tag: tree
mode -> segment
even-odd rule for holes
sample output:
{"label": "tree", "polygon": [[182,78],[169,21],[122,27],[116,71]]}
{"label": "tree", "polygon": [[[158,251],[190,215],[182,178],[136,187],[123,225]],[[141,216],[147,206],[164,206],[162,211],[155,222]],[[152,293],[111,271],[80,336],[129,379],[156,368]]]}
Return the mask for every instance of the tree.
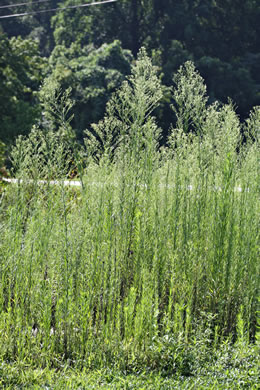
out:
{"label": "tree", "polygon": [[103,45],[97,49],[90,45],[83,47],[79,44],[75,43],[68,48],[63,45],[57,45],[49,58],[49,64],[50,70],[49,77],[59,82],[62,90],[72,86],[72,92],[71,96],[75,103],[73,110],[74,118],[72,122],[72,126],[76,131],[78,138],[82,139],[83,130],[91,124],[101,119],[104,115],[106,103],[111,95],[119,86],[126,75],[130,73],[132,58],[131,53],[127,50],[123,50],[119,41],[115,41],[112,43]]}
{"label": "tree", "polygon": [[[22,17],[18,17],[5,19],[0,19],[0,30],[4,31],[9,38],[20,36],[24,39],[28,38],[33,39],[38,41],[40,51],[42,56],[48,56],[53,48],[54,46],[53,34],[51,24],[51,20],[52,14],[48,12],[44,13],[35,13],[35,14]],[[43,2],[43,3],[36,1],[31,2],[29,1],[26,2],[18,0],[8,1],[10,0],[1,0],[1,5],[14,5],[20,3],[24,3],[24,5],[15,7],[0,9],[0,16],[12,14],[43,11],[47,9],[57,8],[62,2],[62,0],[49,0],[47,3]]]}
{"label": "tree", "polygon": [[28,39],[24,40],[19,37],[8,39],[6,35],[2,34],[0,36],[0,114],[1,120],[0,139],[5,142],[12,142],[18,134],[25,134],[29,132],[32,125],[39,118],[40,110],[39,104],[37,98],[37,93],[45,68],[45,63],[44,59],[40,57],[36,42]]}
{"label": "tree", "polygon": [[[79,87],[74,88],[76,103],[75,120],[80,133],[86,120],[82,112],[89,109],[88,119],[96,121],[104,111],[104,103],[106,99],[107,88],[104,73],[98,66],[94,72],[93,59],[91,75],[84,75],[84,61],[89,69],[90,64],[82,58],[90,56],[95,57],[94,51],[106,44],[110,45],[116,40],[120,40],[122,49],[130,50],[135,58],[141,46],[145,46],[149,54],[160,68],[163,83],[169,88],[173,76],[181,64],[188,60],[193,61],[207,83],[210,101],[219,100],[226,102],[229,96],[234,102],[241,117],[245,118],[253,105],[260,104],[259,85],[260,85],[259,64],[260,8],[257,0],[181,0],[122,0],[112,3],[82,8],[66,9],[53,14],[45,13],[23,18],[4,20],[0,23],[3,30],[7,32],[9,37],[21,34],[23,38],[30,37],[39,41],[41,55],[50,55],[51,73],[55,73],[67,85],[70,81]],[[49,4],[28,4],[26,9],[31,10],[71,6],[82,4],[82,0],[50,0]],[[170,112],[164,109],[159,114],[165,132],[171,121]],[[109,69],[119,70],[118,65],[110,62]],[[19,8],[12,8],[13,12],[23,10]],[[89,105],[90,101],[95,102],[93,107]],[[3,4],[7,4],[7,0],[2,0]],[[78,122],[76,118],[84,118]],[[110,92],[114,89],[109,87]]]}

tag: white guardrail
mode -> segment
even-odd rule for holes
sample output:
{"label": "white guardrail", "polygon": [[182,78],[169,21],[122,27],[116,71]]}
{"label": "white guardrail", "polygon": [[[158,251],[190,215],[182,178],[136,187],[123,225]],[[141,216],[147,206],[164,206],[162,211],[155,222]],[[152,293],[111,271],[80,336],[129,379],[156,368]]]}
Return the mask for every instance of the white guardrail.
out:
{"label": "white guardrail", "polygon": [[[16,183],[20,182],[20,183],[24,182],[29,183],[34,183],[34,180],[27,180],[11,178],[7,178],[3,177],[2,180],[9,183]],[[81,186],[81,182],[80,181],[72,180],[66,180],[62,182],[65,186]],[[51,185],[57,185],[61,183],[60,181],[56,180],[52,180],[48,181],[44,180],[37,180],[37,184],[45,184],[49,183]]]}
{"label": "white guardrail", "polygon": [[[66,180],[62,181],[56,180],[52,180],[48,181],[44,180],[39,180],[38,179],[37,184],[46,184],[55,185],[62,184],[65,186],[81,187],[81,182],[76,180]],[[2,180],[9,183],[20,183],[24,182],[29,183],[34,183],[34,180],[25,180],[21,179],[9,178],[2,177],[1,180]],[[243,190],[239,185],[238,187],[234,187],[234,191],[237,192],[242,192]],[[102,184],[98,182],[92,182],[91,185],[95,185],[99,186]],[[192,191],[193,187],[193,186],[188,184],[187,189],[188,190]],[[217,190],[221,191],[221,187],[215,187],[215,190]],[[249,192],[249,188],[247,188],[243,191],[248,192]],[[174,188],[174,186],[168,185],[168,188]]]}

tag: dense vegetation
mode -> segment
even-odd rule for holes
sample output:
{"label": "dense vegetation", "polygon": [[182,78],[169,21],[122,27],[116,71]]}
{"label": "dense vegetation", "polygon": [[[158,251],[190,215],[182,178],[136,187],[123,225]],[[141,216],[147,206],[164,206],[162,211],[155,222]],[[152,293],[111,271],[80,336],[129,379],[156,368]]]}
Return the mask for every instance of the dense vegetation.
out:
{"label": "dense vegetation", "polygon": [[[232,99],[242,120],[247,118],[252,107],[260,104],[259,85],[260,42],[259,37],[260,6],[258,0],[195,0],[119,0],[114,3],[78,9],[69,9],[54,13],[40,13],[22,18],[0,19],[0,110],[1,122],[0,139],[6,143],[13,142],[17,135],[29,133],[32,123],[43,120],[41,113],[38,91],[45,77],[51,77],[57,79],[63,88],[72,87],[72,96],[75,101],[73,125],[79,139],[83,139],[83,131],[93,123],[103,118],[106,103],[111,95],[130,71],[130,64],[141,46],[145,46],[159,69],[164,87],[163,92],[164,97],[155,113],[163,130],[164,143],[167,137],[170,123],[174,120],[168,104],[170,96],[169,86],[176,71],[187,60],[193,61],[207,83],[210,103],[217,100],[227,103],[228,96]],[[27,7],[0,8],[0,15],[41,10],[72,5],[81,4],[82,0],[51,0],[36,4],[29,2]],[[1,0],[1,6],[10,4],[10,0]],[[13,0],[12,4],[21,3],[21,0]]]}
{"label": "dense vegetation", "polygon": [[[159,106],[164,89],[155,69],[143,48],[132,66],[131,74],[107,103],[104,118],[84,133],[84,144],[78,144],[72,125],[70,91],[62,92],[58,82],[49,79],[44,84],[41,97],[46,121],[34,127],[27,137],[18,137],[12,152],[13,170],[20,182],[5,189],[1,197],[0,216],[0,313],[0,369],[2,385],[11,388],[15,384],[57,386],[96,388],[166,388],[258,388],[259,320],[258,316],[259,274],[258,246],[259,234],[259,179],[258,172],[260,108],[253,109],[243,127],[231,104],[208,103],[204,82],[192,63],[187,61],[175,75],[172,95],[176,124],[172,127],[165,147],[160,145],[161,130],[152,114]],[[63,179],[69,176],[71,171],[77,172],[82,187],[75,188],[64,185]],[[51,179],[59,179],[58,185],[52,185]],[[40,178],[46,180],[45,184],[38,183]]]}
{"label": "dense vegetation", "polygon": [[[92,389],[218,389],[259,388],[259,178],[258,174],[260,113],[259,32],[260,6],[257,0],[119,0],[113,3],[0,20],[0,177],[13,176],[19,180],[15,185],[0,180],[0,388]],[[80,0],[28,1],[27,5],[4,8],[11,0],[1,0],[0,15],[39,11],[84,3]],[[64,179],[75,178],[81,185],[74,187],[65,185]],[[12,5],[24,2],[12,0]]]}

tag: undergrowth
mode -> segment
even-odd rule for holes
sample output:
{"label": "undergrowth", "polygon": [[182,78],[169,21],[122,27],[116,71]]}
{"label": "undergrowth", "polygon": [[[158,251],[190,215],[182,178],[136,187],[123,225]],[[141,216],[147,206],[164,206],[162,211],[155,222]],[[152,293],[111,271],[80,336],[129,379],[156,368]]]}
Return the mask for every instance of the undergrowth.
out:
{"label": "undergrowth", "polygon": [[[0,206],[0,354],[3,383],[9,384],[16,375],[11,369],[37,368],[34,375],[44,376],[44,370],[97,370],[104,369],[134,375],[144,371],[160,373],[160,378],[174,374],[193,384],[193,375],[207,376],[203,369],[227,372],[231,363],[232,376],[236,375],[236,357],[241,365],[245,354],[245,371],[250,367],[249,350],[256,354],[258,331],[259,262],[258,258],[259,222],[259,182],[257,169],[259,150],[259,108],[255,108],[243,129],[232,105],[207,104],[206,89],[202,79],[190,61],[181,67],[174,80],[173,107],[177,121],[175,127],[170,130],[167,147],[160,147],[160,131],[152,114],[163,96],[160,81],[146,53],[142,49],[129,77],[108,103],[105,118],[86,132],[85,146],[78,146],[67,118],[71,103],[55,86],[46,85],[45,112],[47,116],[45,129],[34,128],[28,138],[18,137],[12,156],[14,173],[19,182],[5,189]],[[80,188],[66,187],[63,181],[73,169],[77,171],[82,184]],[[252,375],[256,379],[254,360]],[[54,179],[58,180],[55,186],[50,183]],[[215,379],[209,378],[213,387]],[[10,372],[6,378],[7,366]]]}

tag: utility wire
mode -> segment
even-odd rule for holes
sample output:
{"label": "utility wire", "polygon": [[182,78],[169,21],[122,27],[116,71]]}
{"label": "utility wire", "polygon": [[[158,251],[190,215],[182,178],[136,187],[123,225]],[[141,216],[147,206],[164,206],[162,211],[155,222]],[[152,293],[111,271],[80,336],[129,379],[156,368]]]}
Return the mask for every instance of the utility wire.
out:
{"label": "utility wire", "polygon": [[27,5],[25,6],[32,5],[45,2],[49,2],[52,0],[37,0],[39,1],[29,2],[28,1],[23,3],[13,4],[8,5],[0,6],[0,9],[8,8],[19,7],[17,6],[22,6]]}
{"label": "utility wire", "polygon": [[103,0],[105,1],[101,1],[84,4],[77,5],[64,7],[62,8],[56,8],[44,10],[35,11],[23,13],[16,14],[12,14],[1,16],[0,15],[0,19],[3,19],[17,17],[21,17],[29,15],[33,15],[43,13],[51,12],[60,11],[68,9],[72,9],[85,7],[92,6],[109,3],[115,2],[118,0]]}

